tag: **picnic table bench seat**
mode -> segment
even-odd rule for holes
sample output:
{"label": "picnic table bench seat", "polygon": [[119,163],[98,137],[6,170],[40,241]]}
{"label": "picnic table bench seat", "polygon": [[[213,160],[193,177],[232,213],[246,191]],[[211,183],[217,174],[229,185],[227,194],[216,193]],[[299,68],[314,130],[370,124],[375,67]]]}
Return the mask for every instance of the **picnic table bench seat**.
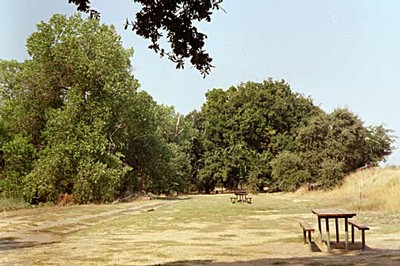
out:
{"label": "picnic table bench seat", "polygon": [[362,247],[363,251],[365,248],[365,231],[370,229],[369,228],[369,227],[365,225],[358,222],[352,221],[348,221],[348,224],[351,225],[351,235],[352,243],[354,243],[354,227],[355,227],[361,231],[361,235]]}
{"label": "picnic table bench seat", "polygon": [[[299,223],[303,230],[303,239],[304,243],[309,245],[309,250],[312,251],[311,240],[311,233],[315,231],[314,229],[308,222],[304,221],[300,221]],[[308,242],[307,240],[308,238]]]}

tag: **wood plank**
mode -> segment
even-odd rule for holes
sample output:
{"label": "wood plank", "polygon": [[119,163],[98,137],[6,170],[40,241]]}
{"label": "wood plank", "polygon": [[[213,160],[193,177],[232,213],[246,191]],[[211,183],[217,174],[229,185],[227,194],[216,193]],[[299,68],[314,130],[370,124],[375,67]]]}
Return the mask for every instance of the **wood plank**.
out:
{"label": "wood plank", "polygon": [[308,223],[304,221],[303,221],[299,223],[301,227],[304,227],[302,228],[306,231],[310,231],[314,232],[314,228]]}
{"label": "wood plank", "polygon": [[348,221],[348,223],[356,227],[361,230],[369,230],[369,227],[363,224],[360,224],[356,222],[352,221]]}
{"label": "wood plank", "polygon": [[355,214],[357,213],[352,212],[342,209],[313,209],[310,211],[315,214],[322,218],[350,218],[357,215]]}

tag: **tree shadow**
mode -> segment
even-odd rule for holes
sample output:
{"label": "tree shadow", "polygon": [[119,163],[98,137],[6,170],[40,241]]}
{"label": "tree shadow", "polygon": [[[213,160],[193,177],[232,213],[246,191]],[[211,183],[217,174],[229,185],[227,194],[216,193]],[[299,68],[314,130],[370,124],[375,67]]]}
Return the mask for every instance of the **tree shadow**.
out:
{"label": "tree shadow", "polygon": [[163,264],[159,264],[149,265],[152,266],[162,265],[165,266],[173,266],[190,265],[212,265],[212,260],[183,260],[181,261],[171,262]]}
{"label": "tree shadow", "polygon": [[153,198],[159,200],[174,201],[179,201],[188,200],[192,198],[185,196],[158,196]]}
{"label": "tree shadow", "polygon": [[19,239],[21,238],[13,237],[2,237],[4,238],[0,238],[0,252],[3,251],[11,250],[16,249],[27,248],[44,245],[52,244],[56,243],[60,243],[60,241],[41,242],[33,241],[24,241]]}
{"label": "tree shadow", "polygon": [[223,266],[235,266],[272,265],[304,265],[308,266],[327,265],[400,265],[400,249],[391,250],[387,249],[373,249],[369,248],[364,251],[357,252],[350,255],[348,253],[326,253],[326,255],[313,256],[310,252],[310,256],[281,258],[266,258],[251,260],[240,260],[232,262],[218,262],[211,260],[184,260],[154,265],[171,266],[189,266],[200,265]]}
{"label": "tree shadow", "polygon": [[[346,241],[340,241],[338,242],[331,242],[331,248],[333,252],[342,253],[348,253],[349,251],[371,251],[374,249],[370,248],[366,243],[364,249],[365,250],[362,250],[362,243],[357,241],[353,243],[352,242],[348,242],[348,249],[346,249],[345,242]],[[318,244],[316,244],[318,243],[313,241],[312,244],[312,251],[315,252],[327,252],[327,245],[325,239],[324,241]]]}

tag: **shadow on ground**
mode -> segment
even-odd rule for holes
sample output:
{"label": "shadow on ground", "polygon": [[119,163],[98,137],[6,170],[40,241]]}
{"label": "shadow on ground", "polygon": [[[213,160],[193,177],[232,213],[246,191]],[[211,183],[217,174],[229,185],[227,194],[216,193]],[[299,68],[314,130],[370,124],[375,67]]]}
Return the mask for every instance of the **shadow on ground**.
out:
{"label": "shadow on ground", "polygon": [[[345,247],[345,242],[343,241],[339,241],[341,242],[331,242],[331,246],[333,253],[348,253],[349,249],[350,251],[355,250],[362,250],[362,246],[361,242],[355,242],[353,243],[349,242],[348,245],[348,251]],[[312,241],[311,246],[312,252],[323,252],[321,251],[327,252],[326,240],[321,243],[317,244],[317,242]],[[367,246],[369,245],[365,245],[365,251],[371,250],[373,250]]]}
{"label": "shadow on ground", "polygon": [[217,266],[236,266],[271,265],[304,265],[308,266],[327,265],[371,265],[400,265],[400,249],[393,250],[383,249],[370,249],[368,248],[364,251],[360,251],[356,253],[343,253],[329,254],[322,256],[293,257],[289,258],[267,258],[243,261],[225,262],[217,262],[210,260],[192,260],[178,261],[161,264],[157,264],[155,265],[170,266],[208,265]]}
{"label": "shadow on ground", "polygon": [[167,197],[154,197],[154,199],[160,200],[175,201],[188,200],[191,198],[189,197],[183,197],[169,196]]}
{"label": "shadow on ground", "polygon": [[15,249],[28,248],[38,246],[47,245],[57,243],[59,243],[59,241],[44,242],[30,241],[26,241],[19,239],[21,238],[13,237],[2,237],[4,238],[0,238],[0,252],[3,251],[11,250]]}

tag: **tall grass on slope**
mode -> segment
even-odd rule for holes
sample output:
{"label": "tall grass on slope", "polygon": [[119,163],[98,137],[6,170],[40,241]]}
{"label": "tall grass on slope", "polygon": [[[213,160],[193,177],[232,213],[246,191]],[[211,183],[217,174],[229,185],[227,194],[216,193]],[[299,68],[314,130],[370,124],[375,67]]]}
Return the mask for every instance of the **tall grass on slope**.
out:
{"label": "tall grass on slope", "polygon": [[381,168],[377,167],[364,170],[351,174],[345,178],[343,185],[323,194],[324,197],[328,197],[332,199],[345,200],[351,203],[354,209],[362,210],[389,211],[400,211],[400,167],[389,167]]}
{"label": "tall grass on slope", "polygon": [[23,197],[12,197],[8,196],[8,197],[4,195],[0,195],[0,211],[5,211],[14,210],[18,209],[25,208],[29,207],[29,204],[25,202],[22,198]]}

